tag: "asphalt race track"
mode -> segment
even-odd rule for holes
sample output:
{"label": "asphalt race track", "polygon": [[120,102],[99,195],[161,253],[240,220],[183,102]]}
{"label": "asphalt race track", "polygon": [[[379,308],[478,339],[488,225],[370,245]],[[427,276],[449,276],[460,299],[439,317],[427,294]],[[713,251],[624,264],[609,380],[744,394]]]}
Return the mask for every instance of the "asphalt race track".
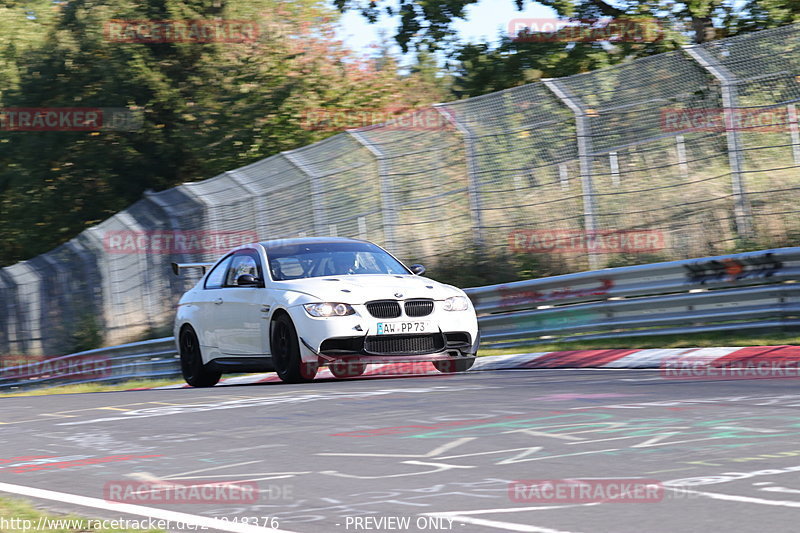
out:
{"label": "asphalt race track", "polygon": [[[481,531],[659,533],[712,531],[796,533],[800,516],[800,392],[796,379],[710,381],[663,379],[657,370],[533,370],[480,371],[461,375],[399,376],[345,380],[320,380],[308,385],[265,384],[221,386],[211,389],[177,389],[0,399],[0,491],[27,495],[43,508],[102,518],[174,517],[187,519],[172,530],[270,531],[270,526],[293,532],[393,531]],[[105,501],[110,489],[155,480],[173,483],[248,482],[257,484],[256,501],[237,502],[221,497],[199,503],[159,501],[154,493],[121,505]],[[631,482],[659,489],[621,501],[582,498],[528,490],[542,480],[571,480],[611,487]]]}

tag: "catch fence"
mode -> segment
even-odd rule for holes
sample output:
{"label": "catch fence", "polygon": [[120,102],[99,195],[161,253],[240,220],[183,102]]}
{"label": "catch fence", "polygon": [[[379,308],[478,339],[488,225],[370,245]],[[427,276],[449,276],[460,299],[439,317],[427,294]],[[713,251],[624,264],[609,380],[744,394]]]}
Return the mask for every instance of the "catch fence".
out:
{"label": "catch fence", "polygon": [[[547,262],[561,273],[721,254],[739,250],[790,246],[800,241],[800,132],[797,107],[800,96],[800,24],[711,42],[579,75],[540,82],[433,107],[382,125],[344,132],[313,145],[279,154],[210,179],[146,194],[139,202],[46,254],[0,269],[0,354],[68,354],[94,332],[102,332],[105,344],[125,342],[160,332],[170,323],[178,297],[197,279],[173,277],[169,263],[215,260],[227,241],[205,242],[202,237],[245,232],[255,239],[333,235],[364,238],[380,243],[406,262],[422,262],[430,266],[475,252],[491,257],[528,257]],[[181,235],[201,245],[156,247],[153,241]]]}

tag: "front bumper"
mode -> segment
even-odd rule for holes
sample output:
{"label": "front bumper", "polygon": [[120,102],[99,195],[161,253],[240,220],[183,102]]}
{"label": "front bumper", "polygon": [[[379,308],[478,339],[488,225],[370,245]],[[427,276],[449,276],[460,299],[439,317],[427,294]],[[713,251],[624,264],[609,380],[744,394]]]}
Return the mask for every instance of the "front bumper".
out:
{"label": "front bumper", "polygon": [[314,350],[319,356],[336,358],[355,355],[378,356],[386,357],[428,355],[444,353],[463,355],[470,354],[473,346],[472,338],[468,332],[441,332],[428,334],[386,335],[376,335],[341,337],[335,337],[324,340],[318,350]]}
{"label": "front bumper", "polygon": [[[300,340],[303,360],[309,362],[318,359],[329,362],[345,359],[374,362],[429,361],[451,358],[455,356],[467,356],[476,354],[479,338],[476,315],[472,309],[457,312],[437,310],[422,319],[430,322],[436,333],[405,334],[377,334],[377,324],[386,320],[372,317],[365,311],[356,306],[357,313],[351,316],[324,318],[309,317],[300,305],[290,309]],[[416,320],[404,317],[399,320]]]}

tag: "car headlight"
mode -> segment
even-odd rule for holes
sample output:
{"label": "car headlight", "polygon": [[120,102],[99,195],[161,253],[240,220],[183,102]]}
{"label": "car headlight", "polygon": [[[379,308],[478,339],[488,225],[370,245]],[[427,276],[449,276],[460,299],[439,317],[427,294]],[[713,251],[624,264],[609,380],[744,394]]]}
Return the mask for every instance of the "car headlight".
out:
{"label": "car headlight", "polygon": [[303,304],[303,306],[309,315],[315,317],[324,317],[345,316],[354,314],[355,310],[349,304],[341,303],[336,303],[325,302],[321,303]]}
{"label": "car headlight", "polygon": [[447,298],[444,302],[444,311],[464,311],[468,309],[469,305],[467,297],[461,296],[455,296]]}

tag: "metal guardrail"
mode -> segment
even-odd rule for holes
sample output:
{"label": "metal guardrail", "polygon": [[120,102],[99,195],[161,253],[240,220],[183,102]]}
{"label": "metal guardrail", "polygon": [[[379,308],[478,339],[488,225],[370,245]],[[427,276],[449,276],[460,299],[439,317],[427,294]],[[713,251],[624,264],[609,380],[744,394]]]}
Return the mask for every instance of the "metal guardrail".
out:
{"label": "metal guardrail", "polygon": [[782,248],[770,250],[594,271],[471,289],[467,290],[478,312],[483,345],[506,346],[581,339],[617,338],[649,335],[749,329],[788,328],[800,326],[800,254],[800,248]]}
{"label": "metal guardrail", "polygon": [[[520,282],[466,289],[477,310],[483,345],[496,347],[580,339],[617,338],[669,334],[752,329],[800,328],[800,247],[796,247],[593,271]],[[0,390],[56,386],[67,383],[94,383],[127,381],[131,379],[180,378],[180,365],[172,337],[87,351],[0,369]]]}
{"label": "metal guardrail", "polygon": [[115,383],[138,379],[148,379],[181,378],[180,363],[176,351],[173,337],[164,338],[85,351],[54,358],[40,359],[28,356],[28,361],[22,364],[0,368],[0,390],[7,389],[25,390],[23,389],[55,387],[66,384],[99,383]]}

